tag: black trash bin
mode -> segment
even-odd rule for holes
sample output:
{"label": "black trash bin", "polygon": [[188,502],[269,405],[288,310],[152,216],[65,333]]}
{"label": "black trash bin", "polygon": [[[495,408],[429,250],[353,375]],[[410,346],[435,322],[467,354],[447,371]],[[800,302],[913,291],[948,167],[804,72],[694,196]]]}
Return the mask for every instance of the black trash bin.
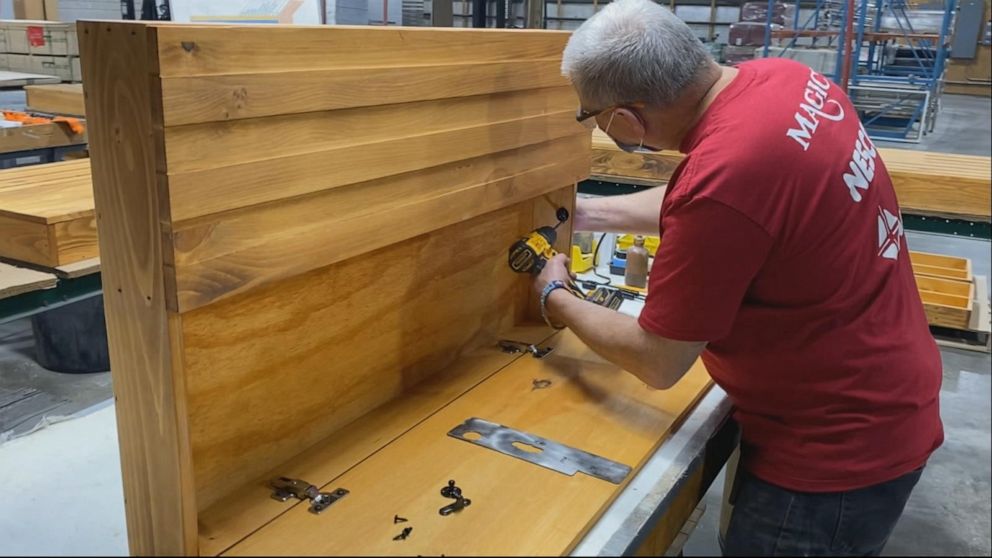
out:
{"label": "black trash bin", "polygon": [[109,353],[102,294],[31,316],[34,335],[37,362],[46,369],[67,373],[89,373],[109,370]]}

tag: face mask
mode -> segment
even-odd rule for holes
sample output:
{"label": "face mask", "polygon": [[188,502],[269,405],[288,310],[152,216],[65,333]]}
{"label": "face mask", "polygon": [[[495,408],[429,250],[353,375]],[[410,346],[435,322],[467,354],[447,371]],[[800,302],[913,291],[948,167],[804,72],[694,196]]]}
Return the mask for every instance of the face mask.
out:
{"label": "face mask", "polygon": [[644,148],[643,143],[644,138],[643,136],[638,144],[633,144],[623,143],[617,140],[608,134],[610,128],[616,113],[615,111],[611,113],[611,117],[604,131],[614,142],[617,146],[619,148],[625,152],[630,153],[651,153],[652,151]]}

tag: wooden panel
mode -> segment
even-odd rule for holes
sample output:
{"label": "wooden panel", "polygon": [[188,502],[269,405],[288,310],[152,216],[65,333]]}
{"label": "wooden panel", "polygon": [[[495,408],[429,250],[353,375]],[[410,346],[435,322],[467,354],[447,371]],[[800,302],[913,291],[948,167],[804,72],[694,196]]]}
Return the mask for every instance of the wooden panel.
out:
{"label": "wooden panel", "polygon": [[[339,430],[303,453],[281,464],[202,512],[200,516],[200,554],[205,555],[219,554],[286,510],[288,506],[268,498],[268,479],[286,475],[295,478],[304,478],[322,487],[384,447],[479,383],[518,358],[531,358],[502,352],[492,345],[484,345],[463,355],[452,365],[369,414]],[[554,332],[542,325],[538,326],[520,326],[501,333],[499,337],[529,343],[542,343]]]}
{"label": "wooden panel", "polygon": [[130,551],[137,554],[196,554],[196,507],[186,421],[185,388],[182,375],[181,318],[166,313],[162,267],[163,256],[159,223],[160,213],[155,166],[163,151],[153,131],[162,125],[149,73],[154,66],[154,28],[117,23],[80,22],[79,35],[90,122],[92,163],[103,266],[102,277],[119,436]]}
{"label": "wooden panel", "polygon": [[207,123],[167,128],[165,132],[167,149],[168,171],[172,173],[186,172],[228,166],[254,160],[266,160],[366,144],[370,150],[380,148],[379,142],[421,135],[570,110],[574,111],[577,99],[571,87],[560,87],[449,99],[288,115],[274,117]]}
{"label": "wooden panel", "polygon": [[[267,72],[275,68],[286,70],[299,70],[449,63],[511,61],[556,58],[560,56],[570,34],[566,32],[544,32],[539,34],[524,32],[509,33],[505,31],[404,28],[401,32],[365,26],[334,26],[334,32],[328,33],[326,27],[287,26],[259,28],[251,27],[214,27],[170,25],[158,28],[161,75],[165,77],[232,73]],[[253,49],[246,55],[245,45],[264,45],[265,48]]]}
{"label": "wooden panel", "polygon": [[0,299],[6,298],[25,293],[54,287],[58,279],[52,274],[15,266],[0,262]]}
{"label": "wooden panel", "polygon": [[74,278],[92,274],[100,271],[100,258],[91,258],[56,267],[54,271],[58,276],[66,278]]}
{"label": "wooden panel", "polygon": [[0,257],[51,267],[57,265],[57,256],[54,252],[49,237],[48,226],[42,223],[33,222],[15,218],[0,214]]}
{"label": "wooden panel", "polygon": [[573,135],[580,127],[575,123],[573,110],[544,116],[530,117],[487,125],[409,137],[368,145],[353,145],[332,150],[267,160],[251,161],[236,165],[186,173],[169,173],[169,189],[172,218],[177,222],[209,214],[412,171]]}
{"label": "wooden panel", "polygon": [[[618,492],[619,486],[581,474],[571,477],[446,436],[448,431],[473,415],[524,430],[638,467],[711,383],[700,362],[671,390],[653,391],[631,375],[601,361],[568,331],[555,338],[556,350],[543,360],[522,357],[329,484],[348,488],[352,493],[318,518],[297,505],[233,548],[226,555],[316,554],[321,555],[561,555],[569,551]],[[450,502],[437,492],[450,479],[455,479],[473,503],[462,512],[445,518],[437,510]],[[400,530],[392,522],[393,513],[409,518],[414,531],[402,544],[391,539]],[[553,381],[549,389],[532,390],[533,378],[545,378]]]}
{"label": "wooden panel", "polygon": [[922,291],[920,293],[929,324],[939,326],[965,330],[969,328],[971,313],[970,301],[967,307],[961,307],[959,300],[948,300],[959,298]]}
{"label": "wooden panel", "polygon": [[[971,218],[988,221],[992,215],[992,158],[901,149],[879,148],[880,153],[892,180],[902,209],[906,212]],[[597,178],[650,186],[666,183],[684,155],[673,151],[647,154],[627,154],[621,150],[598,128],[593,134],[593,162],[592,175]]]}
{"label": "wooden panel", "polygon": [[[560,58],[542,60],[383,67],[325,70],[308,69],[285,72],[266,72],[251,74],[226,74],[192,77],[162,78],[162,87],[165,124],[169,126],[195,123],[380,105],[568,85],[560,73]],[[375,83],[376,94],[369,95],[368,83]]]}
{"label": "wooden panel", "polygon": [[183,315],[186,384],[189,396],[190,429],[199,504],[203,507],[397,395],[453,361],[465,348],[494,342],[497,331],[511,326],[521,300],[518,286],[527,279],[508,270],[503,254],[517,235],[529,228],[532,206],[526,202],[455,225],[202,308]]}
{"label": "wooden panel", "polygon": [[25,87],[27,109],[32,111],[57,114],[84,116],[85,112],[82,84],[56,84],[54,85],[37,85]]}
{"label": "wooden panel", "polygon": [[930,276],[916,275],[915,279],[919,290],[945,294],[958,297],[963,297],[970,300],[973,296],[973,283],[964,281],[950,280]]}
{"label": "wooden panel", "polygon": [[338,189],[284,202],[277,207],[265,206],[182,227],[173,233],[178,311],[186,311],[283,277],[287,277],[336,262],[522,201],[557,187],[564,181],[573,183],[586,177],[589,165],[583,156],[573,156],[589,148],[586,136],[576,136],[549,143],[540,149],[525,148]]}

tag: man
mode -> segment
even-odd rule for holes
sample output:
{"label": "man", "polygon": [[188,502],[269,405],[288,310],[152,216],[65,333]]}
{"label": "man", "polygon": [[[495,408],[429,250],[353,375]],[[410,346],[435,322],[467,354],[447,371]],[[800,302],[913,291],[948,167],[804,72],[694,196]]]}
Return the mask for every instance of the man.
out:
{"label": "man", "polygon": [[723,548],[728,555],[879,554],[928,458],[944,439],[938,411],[941,364],[915,285],[891,179],[847,96],[824,76],[794,61],[768,58],[731,67],[716,66],[688,27],[667,10],[648,0],[616,0],[582,25],[569,40],[561,66],[577,91],[581,103],[577,119],[600,128],[625,150],[678,149],[687,155],[667,186],[632,195],[579,201],[575,211],[577,229],[662,234],[662,243],[651,271],[647,302],[638,320],[578,299],[560,286],[569,280],[566,257],[557,255],[535,281],[549,322],[569,327],[595,351],[658,389],[673,386],[700,354],[714,380],[730,395],[742,431],[740,484]]}

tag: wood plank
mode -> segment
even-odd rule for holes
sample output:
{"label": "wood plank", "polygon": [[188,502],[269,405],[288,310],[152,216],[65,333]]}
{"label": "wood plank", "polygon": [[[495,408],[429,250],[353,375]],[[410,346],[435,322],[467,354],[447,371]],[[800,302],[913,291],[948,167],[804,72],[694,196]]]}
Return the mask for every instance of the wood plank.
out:
{"label": "wood plank", "polygon": [[[520,284],[528,279],[508,271],[503,254],[520,232],[529,230],[531,203],[519,204],[326,267],[183,314],[184,362],[198,503],[202,508],[389,400],[454,361],[461,351],[494,342],[497,332],[511,326],[523,301],[518,295]],[[264,421],[244,409],[267,409]]]}
{"label": "wood plank", "polygon": [[588,149],[586,136],[573,136],[536,148],[525,148],[332,190],[283,202],[279,206],[265,205],[187,225],[173,232],[176,285],[176,310],[184,312],[267,283],[337,262],[520,202],[584,178],[588,172],[588,160],[572,155]]}
{"label": "wood plank", "polygon": [[0,215],[0,245],[0,257],[51,267],[57,264],[57,255],[54,251],[49,236],[48,225],[15,218],[5,215]]}
{"label": "wood plank", "polygon": [[[440,63],[485,62],[544,59],[560,57],[570,33],[553,31],[509,33],[495,30],[431,29],[404,28],[400,30],[365,26],[306,27],[302,26],[216,26],[164,25],[157,28],[161,71],[162,77],[190,76],[235,73],[268,72],[275,68],[286,70],[336,69],[391,65],[420,65],[430,62]],[[246,53],[243,45],[266,45]]]}
{"label": "wood plank", "polygon": [[0,128],[0,152],[4,153],[25,150],[64,146],[86,143],[86,134],[74,134],[65,124],[51,123],[45,123],[13,128]]}
{"label": "wood plank", "polygon": [[34,85],[25,87],[26,99],[26,105],[29,110],[44,113],[64,115],[85,116],[85,108],[82,84],[57,84],[55,85]]}
{"label": "wood plank", "polygon": [[165,130],[169,173],[186,172],[228,166],[255,160],[266,160],[358,145],[490,124],[495,122],[573,110],[578,100],[571,87],[529,90],[353,109],[338,110],[172,127]]}
{"label": "wood plank", "polygon": [[637,556],[665,556],[683,527],[690,518],[703,495],[701,491],[703,472],[704,467],[698,467],[684,483],[682,490],[677,494],[669,504],[668,509],[654,526],[641,545],[633,555]]}
{"label": "wood plank", "polygon": [[57,261],[59,266],[99,257],[97,226],[95,215],[88,218],[82,218],[58,222],[50,226],[50,234],[57,253]]}
{"label": "wood plank", "polygon": [[[268,481],[276,476],[288,475],[292,478],[301,478],[323,486],[381,449],[491,375],[517,359],[531,357],[505,353],[490,344],[467,352],[453,364],[410,390],[403,397],[392,400],[377,410],[346,426],[299,455],[276,467],[200,513],[200,555],[218,555],[285,511],[287,506],[264,496],[268,491]],[[500,334],[500,338],[530,343],[543,343],[553,332],[542,324],[531,326],[518,326]]]}
{"label": "wood plank", "polygon": [[921,275],[916,275],[915,279],[919,290],[926,291],[960,297],[963,297],[969,300],[973,299],[973,286],[972,282],[945,279],[936,277]]}
{"label": "wood plank", "polygon": [[58,279],[52,274],[0,262],[0,300],[21,294],[55,287]]}
{"label": "wood plank", "polygon": [[970,259],[922,252],[909,251],[914,274],[919,275],[965,281],[971,281],[972,277]]}
{"label": "wood plank", "polygon": [[214,213],[311,193],[354,183],[376,179],[543,142],[576,134],[580,126],[575,122],[573,110],[541,116],[528,117],[485,125],[389,140],[372,144],[352,145],[342,148],[268,160],[252,161],[236,165],[192,172],[169,174],[169,196],[172,220],[177,222]]}
{"label": "wood plank", "polygon": [[[711,381],[700,362],[670,391],[652,391],[633,376],[601,361],[567,331],[555,337],[556,350],[542,360],[522,357],[326,486],[347,488],[352,492],[317,519],[298,504],[226,553],[231,556],[310,553],[324,555],[560,555],[568,552],[620,490],[618,486],[580,473],[571,477],[446,436],[447,431],[474,416],[537,434],[638,468],[681,417],[707,389]],[[455,479],[473,503],[462,512],[445,518],[437,510],[450,502],[437,494],[449,479]],[[394,512],[409,518],[416,529],[401,545],[391,539],[399,531],[390,519]],[[552,379],[551,388],[532,390],[533,378]]]}
{"label": "wood plank", "polygon": [[138,555],[163,554],[196,554],[196,508],[186,421],[185,389],[182,372],[181,317],[168,315],[165,306],[158,186],[154,169],[164,150],[156,140],[155,130],[162,127],[150,73],[155,67],[154,28],[107,22],[79,22],[80,49],[83,60],[100,60],[100,64],[83,64],[90,128],[95,200],[101,214],[98,220],[105,307],[115,396],[130,550]]}
{"label": "wood plank", "polygon": [[91,258],[68,264],[58,266],[54,270],[57,275],[64,278],[75,278],[100,272],[100,258]]}
{"label": "wood plank", "polygon": [[987,221],[992,217],[992,157],[959,155],[894,149],[883,149],[880,154],[893,179],[900,205],[904,211],[972,218]]}
{"label": "wood plank", "polygon": [[[308,69],[291,71],[166,78],[162,79],[163,108],[166,126],[328,110],[382,105],[567,85],[567,81],[560,74],[560,58],[537,60],[382,67],[372,67],[325,70]],[[369,83],[375,83],[375,94],[369,94]]]}

